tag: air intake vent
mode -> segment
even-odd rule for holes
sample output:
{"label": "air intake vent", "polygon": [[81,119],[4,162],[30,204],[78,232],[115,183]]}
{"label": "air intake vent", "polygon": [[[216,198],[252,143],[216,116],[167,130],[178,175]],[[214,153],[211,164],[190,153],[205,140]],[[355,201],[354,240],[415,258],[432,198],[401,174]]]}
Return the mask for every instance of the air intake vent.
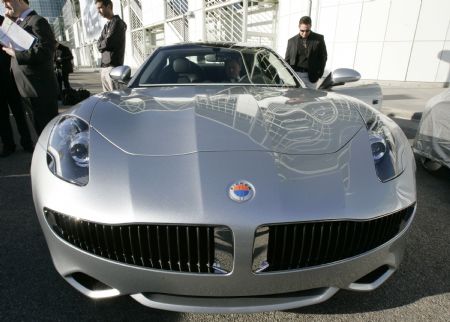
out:
{"label": "air intake vent", "polygon": [[414,211],[415,205],[389,215],[366,221],[329,221],[265,225],[258,228],[256,232],[253,256],[253,272],[265,272],[296,269],[326,264],[355,256],[371,250],[385,243],[397,235],[405,226]]}
{"label": "air intake vent", "polygon": [[47,221],[55,233],[64,240],[76,247],[94,255],[123,263],[149,268],[180,272],[203,273],[215,273],[224,274],[232,271],[233,253],[232,234],[229,228],[221,226],[207,226],[138,224],[116,225],[103,224],[82,220],[47,209],[44,209]]}

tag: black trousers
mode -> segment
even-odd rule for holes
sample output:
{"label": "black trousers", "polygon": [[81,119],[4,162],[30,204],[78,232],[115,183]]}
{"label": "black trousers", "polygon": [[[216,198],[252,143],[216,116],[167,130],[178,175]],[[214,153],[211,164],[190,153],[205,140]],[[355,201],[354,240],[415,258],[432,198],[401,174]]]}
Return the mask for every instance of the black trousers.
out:
{"label": "black trousers", "polygon": [[70,89],[71,87],[69,81],[69,73],[65,72],[61,70],[58,70],[56,73],[59,89],[59,93],[61,94],[63,89],[62,85],[64,84],[64,89]]}
{"label": "black trousers", "polygon": [[12,128],[10,121],[10,108],[15,120],[20,137],[20,143],[23,148],[27,149],[33,146],[29,128],[26,119],[25,110],[21,98],[14,81],[9,81],[3,85],[6,87],[0,90],[0,136],[3,142],[5,149],[14,149],[15,145]]}
{"label": "black trousers", "polygon": [[58,115],[58,106],[57,97],[33,97],[31,98],[21,98],[24,105],[29,107],[33,113],[33,119],[36,132],[39,137],[45,127],[54,117]]}

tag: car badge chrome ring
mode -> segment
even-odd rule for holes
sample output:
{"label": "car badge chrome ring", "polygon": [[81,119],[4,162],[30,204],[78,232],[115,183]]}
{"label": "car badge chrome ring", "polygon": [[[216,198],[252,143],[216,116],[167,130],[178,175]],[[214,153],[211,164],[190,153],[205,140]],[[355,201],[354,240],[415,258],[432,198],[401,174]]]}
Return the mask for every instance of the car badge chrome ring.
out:
{"label": "car badge chrome ring", "polygon": [[255,194],[255,189],[253,185],[251,183],[247,181],[242,180],[234,183],[229,187],[228,194],[231,200],[238,202],[244,202],[249,200],[253,198]]}

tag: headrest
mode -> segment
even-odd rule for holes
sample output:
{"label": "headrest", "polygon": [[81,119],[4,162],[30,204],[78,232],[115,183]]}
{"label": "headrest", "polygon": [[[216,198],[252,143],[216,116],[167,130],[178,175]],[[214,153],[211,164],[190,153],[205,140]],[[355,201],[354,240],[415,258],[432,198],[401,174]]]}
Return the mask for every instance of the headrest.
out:
{"label": "headrest", "polygon": [[184,58],[176,58],[173,63],[173,70],[177,73],[188,73],[190,68],[190,62],[188,59]]}

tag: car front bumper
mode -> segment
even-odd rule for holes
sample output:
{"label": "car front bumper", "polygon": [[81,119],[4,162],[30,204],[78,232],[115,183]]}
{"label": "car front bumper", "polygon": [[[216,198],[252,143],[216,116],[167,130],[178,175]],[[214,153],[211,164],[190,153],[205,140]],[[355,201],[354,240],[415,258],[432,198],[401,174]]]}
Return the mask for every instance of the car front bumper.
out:
{"label": "car front bumper", "polygon": [[[168,310],[190,312],[252,312],[282,310],[300,307],[323,302],[332,296],[340,289],[360,291],[369,291],[375,289],[389,278],[399,266],[404,253],[405,242],[415,211],[415,188],[398,198],[395,194],[383,204],[383,212],[370,205],[361,205],[370,209],[371,216],[362,216],[361,221],[383,216],[410,206],[413,210],[401,231],[385,243],[361,254],[329,263],[305,268],[271,272],[255,273],[253,267],[255,233],[262,224],[269,222],[266,218],[261,217],[259,222],[251,218],[241,216],[241,220],[217,216],[211,220],[226,226],[232,231],[234,248],[232,270],[225,274],[209,274],[178,272],[141,267],[112,260],[90,253],[64,240],[54,232],[46,219],[44,208],[49,208],[75,218],[79,216],[81,203],[84,211],[90,211],[98,216],[92,221],[113,224],[121,224],[117,216],[108,216],[108,212],[98,215],[100,209],[104,209],[106,204],[100,205],[97,198],[103,199],[94,193],[107,193],[93,187],[94,180],[85,187],[79,187],[60,180],[49,171],[46,162],[46,149],[41,145],[37,145],[33,156],[32,171],[33,197],[38,218],[46,239],[54,265],[61,276],[79,291],[92,298],[102,298],[120,295],[130,295],[139,302],[149,307]],[[392,189],[414,185],[413,167],[411,163],[402,176],[384,185],[382,191]],[[104,199],[111,205],[109,210],[123,206],[120,200]],[[142,223],[142,216],[130,221],[132,215],[128,211],[125,223]],[[182,223],[179,217],[167,218],[168,223]],[[106,158],[120,158],[119,154],[106,154]],[[47,191],[58,191],[59,198],[50,195]],[[98,218],[114,218],[108,221],[102,221]],[[343,217],[338,214],[336,206],[336,220]],[[108,190],[121,188],[109,185]],[[195,217],[196,222],[207,223]],[[357,181],[357,175],[353,181]],[[88,192],[92,188],[94,192]]]}

